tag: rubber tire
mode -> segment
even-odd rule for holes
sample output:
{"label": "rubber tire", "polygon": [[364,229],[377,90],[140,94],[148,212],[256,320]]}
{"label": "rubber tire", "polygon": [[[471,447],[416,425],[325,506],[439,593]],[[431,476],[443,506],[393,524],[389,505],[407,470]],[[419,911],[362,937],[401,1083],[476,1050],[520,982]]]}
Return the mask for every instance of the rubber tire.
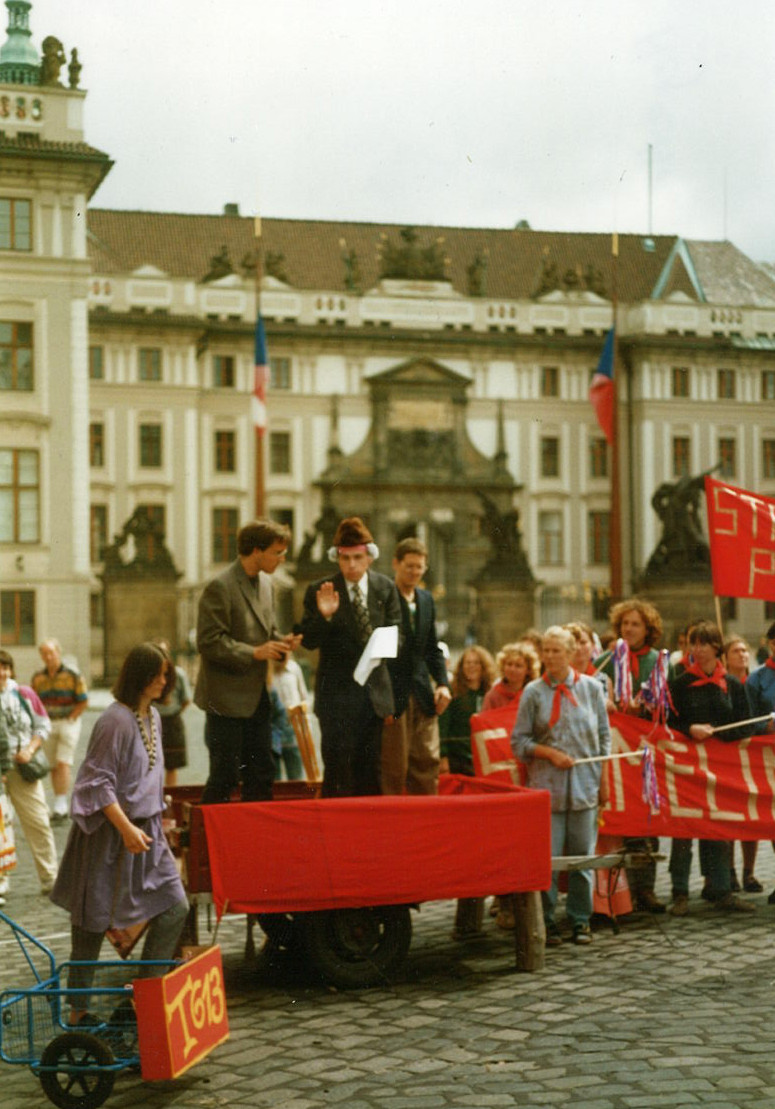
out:
{"label": "rubber tire", "polygon": [[[39,1072],[41,1085],[49,1100],[61,1109],[96,1109],[104,1103],[112,1091],[115,1079],[115,1071],[63,1070],[53,1069]],[[62,1064],[79,1068],[104,1067],[114,1064],[114,1056],[110,1049],[103,1041],[92,1035],[78,1031],[62,1033],[49,1043],[44,1050],[40,1062],[41,1067],[57,1068]]]}
{"label": "rubber tire", "polygon": [[412,931],[410,913],[408,906],[376,906],[367,908],[331,910],[305,914],[302,923],[306,954],[311,964],[325,981],[340,988],[363,988],[390,983],[403,962],[410,946]]}
{"label": "rubber tire", "polygon": [[260,927],[274,948],[292,950],[297,946],[299,926],[297,918],[285,913],[262,913],[255,916]]}

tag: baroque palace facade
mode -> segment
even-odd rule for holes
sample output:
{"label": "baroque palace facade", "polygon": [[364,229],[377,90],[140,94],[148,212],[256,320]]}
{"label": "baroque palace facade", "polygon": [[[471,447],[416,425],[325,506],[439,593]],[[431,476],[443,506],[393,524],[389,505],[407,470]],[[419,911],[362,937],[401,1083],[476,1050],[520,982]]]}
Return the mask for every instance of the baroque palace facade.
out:
{"label": "baroque palace facade", "polygon": [[[535,623],[578,616],[605,627],[609,573],[610,455],[588,401],[589,383],[613,317],[614,281],[617,293],[620,473],[625,590],[637,583],[662,532],[651,498],[659,487],[716,467],[733,483],[775,497],[775,280],[729,242],[693,242],[674,236],[621,235],[615,272],[609,235],[541,232],[529,229],[469,229],[264,219],[260,295],[270,354],[269,425],[264,439],[267,511],[292,524],[295,548],[288,575],[326,571],[320,555],[332,515],[362,511],[386,553],[400,534],[420,533],[431,548],[432,582],[453,648],[478,631],[476,595],[493,553],[492,519],[509,525],[531,592]],[[196,600],[204,582],[234,556],[236,529],[254,513],[254,441],[250,407],[257,294],[254,222],[229,205],[216,216],[105,210],[88,206],[111,161],[84,141],[77,69],[68,88],[4,70],[0,56],[0,590],[3,642],[16,654],[23,677],[36,662],[35,643],[51,633],[99,672],[104,549],[138,507],[161,526],[178,572],[178,641],[182,645],[195,621]],[[771,613],[762,602],[744,602],[729,623],[756,640]]]}

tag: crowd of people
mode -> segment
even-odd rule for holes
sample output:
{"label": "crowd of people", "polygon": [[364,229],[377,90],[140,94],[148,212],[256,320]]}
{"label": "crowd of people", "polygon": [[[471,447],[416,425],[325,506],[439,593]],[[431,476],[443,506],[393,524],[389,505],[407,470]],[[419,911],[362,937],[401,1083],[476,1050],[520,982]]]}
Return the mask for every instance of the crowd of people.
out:
{"label": "crowd of people", "polygon": [[[303,769],[287,709],[309,698],[302,672],[292,655],[298,646],[319,651],[315,695],[324,767],[322,797],[438,792],[440,773],[473,775],[471,718],[480,712],[511,706],[516,716],[510,743],[531,787],[548,791],[551,799],[551,855],[594,856],[600,810],[608,801],[609,713],[650,714],[639,692],[660,661],[662,620],[653,605],[636,597],[614,605],[604,637],[579,621],[525,633],[493,654],[480,644],[466,645],[450,674],[448,655],[439,640],[433,594],[421,586],[428,570],[428,550],[417,537],[399,541],[392,557],[393,578],[371,569],[380,552],[363,520],[351,516],[341,521],[327,556],[338,569],[306,590],[301,621],[289,634],[277,628],[270,575],[283,563],[291,538],[287,528],[268,519],[248,524],[239,531],[237,560],[205,587],[199,606],[196,640],[201,660],[193,699],[204,712],[209,771],[202,803],[227,802],[239,789],[242,801],[268,800],[276,777],[301,778]],[[60,866],[50,826],[63,818],[80,723],[89,695],[78,671],[63,662],[60,644],[50,638],[39,646],[43,665],[27,687],[16,684],[12,656],[0,650],[0,767],[6,800],[11,800],[31,850],[43,891],[71,914],[74,959],[96,959],[105,934],[145,926],[144,958],[168,959],[175,947],[186,913],[186,898],[161,829],[164,794],[187,759],[182,714],[193,698],[186,676],[174,663],[169,642],[160,639],[137,646],[127,657],[113,691],[116,701],[98,719],[73,786],[68,843]],[[749,719],[775,710],[775,623],[766,632],[769,656],[750,674],[751,650],[739,636],[725,643],[715,622],[700,619],[686,629],[668,667],[669,724],[699,745],[714,735],[732,744],[754,733]],[[705,839],[698,846],[704,898],[720,911],[749,912],[755,907],[738,893],[762,891],[755,873],[757,843],[742,842],[742,883],[737,879],[731,842]],[[673,891],[669,907],[655,895],[657,841],[631,838],[624,844],[647,862],[628,875],[635,909],[684,916],[689,910],[692,841],[672,840],[669,869]],[[557,919],[557,873],[543,899],[547,947],[563,943],[564,931],[579,946],[592,943],[592,870],[575,869],[569,874],[564,921]],[[49,814],[42,782],[41,750],[51,766],[54,806]],[[74,994],[72,1021],[89,1023],[89,1012]],[[508,912],[499,912],[498,924],[514,927]],[[88,980],[70,984],[85,991]]]}

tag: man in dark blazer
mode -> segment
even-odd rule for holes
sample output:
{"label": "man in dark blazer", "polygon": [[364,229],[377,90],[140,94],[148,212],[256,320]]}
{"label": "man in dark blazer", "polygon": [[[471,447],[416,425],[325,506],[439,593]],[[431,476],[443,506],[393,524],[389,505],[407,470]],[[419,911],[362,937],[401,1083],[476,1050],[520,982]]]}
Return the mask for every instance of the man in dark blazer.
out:
{"label": "man in dark blazer", "polygon": [[195,690],[195,703],[206,712],[205,738],[210,760],[210,771],[201,802],[206,803],[226,802],[241,779],[243,801],[271,799],[275,769],[271,746],[270,701],[266,688],[267,660],[283,658],[299,644],[299,636],[281,636],[276,626],[271,575],[284,559],[291,535],[286,527],[269,520],[260,520],[242,527],[237,537],[238,559],[207,585],[198,604],[197,643],[200,654],[200,667]]}
{"label": "man in dark blazer", "polygon": [[408,538],[398,543],[393,560],[394,575],[402,613],[402,642],[398,657],[388,662],[395,702],[394,718],[385,723],[382,739],[382,789],[384,794],[437,794],[440,763],[438,717],[452,700],[447,684],[446,662],[437,641],[435,605],[431,593],[418,587],[427,570],[427,548],[418,538]]}
{"label": "man in dark blazer", "polygon": [[354,671],[373,630],[401,623],[397,589],[389,578],[369,569],[378,552],[370,533],[361,519],[353,516],[340,522],[329,556],[340,565],[338,574],[310,586],[306,591],[301,626],[303,647],[320,650],[316,684],[315,709],[321,728],[321,751],[324,763],[323,797],[337,797],[379,794],[381,736],[383,721],[395,711],[387,664],[382,660],[362,687],[354,678]]}

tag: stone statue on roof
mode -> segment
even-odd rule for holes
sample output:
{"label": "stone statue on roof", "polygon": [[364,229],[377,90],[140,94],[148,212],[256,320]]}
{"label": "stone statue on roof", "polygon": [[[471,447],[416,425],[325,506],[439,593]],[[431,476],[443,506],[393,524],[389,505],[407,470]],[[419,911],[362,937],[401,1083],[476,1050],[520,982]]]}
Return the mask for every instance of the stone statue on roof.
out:
{"label": "stone statue on roof", "polygon": [[443,237],[425,247],[420,247],[418,233],[414,227],[405,227],[400,232],[401,245],[389,241],[384,235],[380,250],[380,278],[434,281],[446,281],[446,259],[442,251]]}
{"label": "stone statue on roof", "polygon": [[474,297],[481,297],[486,295],[487,287],[488,251],[484,250],[483,252],[477,251],[472,261],[466,269],[467,277],[467,291],[469,296]]}
{"label": "stone statue on roof", "polygon": [[223,244],[219,253],[211,257],[210,262],[210,268],[203,279],[203,283],[214,281],[233,273],[233,268],[231,263],[227,245]]}
{"label": "stone statue on roof", "polygon": [[42,45],[43,55],[41,64],[40,81],[40,86],[49,86],[62,87],[59,77],[61,68],[67,61],[63,46],[60,40],[53,36],[47,36],[43,41]]}
{"label": "stone statue on roof", "polygon": [[78,51],[74,47],[71,52],[71,59],[68,67],[69,83],[69,87],[73,89],[77,88],[79,84],[82,67],[78,57]]}

